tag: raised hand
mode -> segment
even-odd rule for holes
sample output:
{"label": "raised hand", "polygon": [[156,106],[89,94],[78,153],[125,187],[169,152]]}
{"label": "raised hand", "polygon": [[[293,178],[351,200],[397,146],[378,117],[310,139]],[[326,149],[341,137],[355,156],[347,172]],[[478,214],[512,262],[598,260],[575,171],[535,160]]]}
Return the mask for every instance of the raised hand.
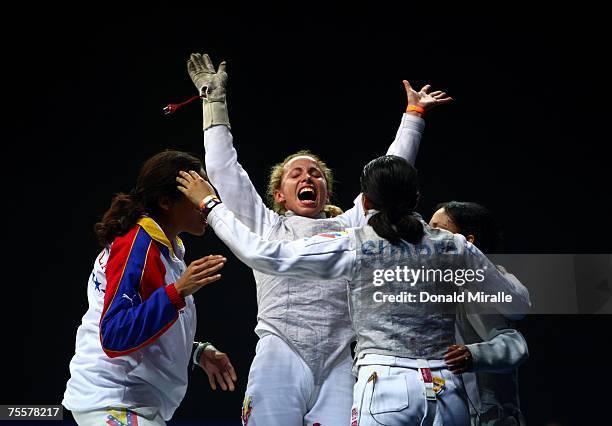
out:
{"label": "raised hand", "polygon": [[221,62],[216,72],[210,57],[206,54],[192,53],[187,63],[188,73],[203,99],[203,126],[204,130],[216,125],[224,125],[230,127],[226,101],[226,85],[228,78],[225,61]]}
{"label": "raised hand", "polygon": [[216,71],[208,54],[192,53],[187,63],[188,72],[194,84],[202,96],[210,102],[225,101],[225,89],[228,78],[225,61],[221,62],[217,71]]}
{"label": "raised hand", "polygon": [[[429,93],[431,86],[426,84],[419,92],[415,91],[407,80],[403,80],[404,86],[406,91],[408,107],[412,106],[421,107],[425,113],[437,105],[447,104],[454,100],[442,91],[436,91]],[[407,112],[413,112],[419,115],[423,115],[418,112],[407,109]]]}

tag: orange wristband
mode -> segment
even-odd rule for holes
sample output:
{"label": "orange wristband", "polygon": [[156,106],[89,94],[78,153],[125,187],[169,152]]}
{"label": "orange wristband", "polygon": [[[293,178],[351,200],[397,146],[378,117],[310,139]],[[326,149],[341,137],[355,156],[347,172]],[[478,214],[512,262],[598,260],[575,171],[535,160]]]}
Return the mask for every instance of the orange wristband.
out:
{"label": "orange wristband", "polygon": [[425,109],[423,107],[416,105],[408,105],[406,111],[407,112],[416,112],[421,114],[422,115],[426,114],[425,113]]}

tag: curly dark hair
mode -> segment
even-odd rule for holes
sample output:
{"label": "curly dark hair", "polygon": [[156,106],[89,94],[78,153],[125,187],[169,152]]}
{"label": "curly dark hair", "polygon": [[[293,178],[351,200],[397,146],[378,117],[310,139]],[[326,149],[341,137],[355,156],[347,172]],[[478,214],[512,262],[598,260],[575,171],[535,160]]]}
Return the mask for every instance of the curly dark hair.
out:
{"label": "curly dark hair", "polygon": [[436,206],[436,210],[443,208],[458,228],[460,233],[466,236],[472,234],[475,238],[475,245],[484,253],[493,253],[501,247],[502,237],[501,229],[492,212],[483,205],[473,202],[448,201],[450,202],[441,203]]}

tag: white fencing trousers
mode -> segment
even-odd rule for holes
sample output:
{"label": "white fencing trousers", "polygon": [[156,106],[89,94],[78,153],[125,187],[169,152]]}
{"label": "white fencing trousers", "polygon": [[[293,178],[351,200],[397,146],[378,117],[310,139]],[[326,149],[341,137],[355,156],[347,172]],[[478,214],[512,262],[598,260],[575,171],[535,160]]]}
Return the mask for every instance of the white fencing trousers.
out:
{"label": "white fencing trousers", "polygon": [[425,387],[415,359],[369,354],[357,361],[358,377],[354,392],[354,398],[350,426],[406,426],[410,425],[459,426],[470,426],[470,418],[466,394],[459,378],[446,369],[442,360],[430,360],[429,365],[433,376],[444,379],[444,386],[437,392],[435,401],[427,401],[425,394]]}
{"label": "white fencing trousers", "polygon": [[321,385],[315,385],[313,374],[301,357],[281,338],[270,333],[260,339],[256,348],[256,354],[250,369],[241,418],[244,426],[311,426],[319,424],[321,426],[343,426],[349,424],[353,389],[355,379],[351,372],[352,362],[350,353],[336,365]]}
{"label": "white fencing trousers", "polygon": [[113,407],[105,409],[95,410],[84,412],[71,412],[78,426],[167,426],[162,417],[157,413],[146,417],[129,409],[117,407]]}

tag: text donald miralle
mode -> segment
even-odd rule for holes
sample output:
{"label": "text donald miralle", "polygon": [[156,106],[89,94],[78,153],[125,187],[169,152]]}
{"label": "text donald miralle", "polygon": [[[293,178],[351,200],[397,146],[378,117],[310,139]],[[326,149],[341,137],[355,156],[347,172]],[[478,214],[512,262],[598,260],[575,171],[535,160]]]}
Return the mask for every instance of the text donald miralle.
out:
{"label": "text donald miralle", "polygon": [[[424,267],[416,269],[405,266],[397,266],[392,269],[374,269],[372,282],[375,287],[380,287],[389,283],[404,283],[413,288],[417,283],[426,284],[453,284],[460,288],[469,283],[481,283],[485,281],[485,271],[481,269],[428,269]],[[380,303],[463,303],[468,302],[483,303],[512,303],[512,295],[500,291],[493,294],[488,294],[483,291],[465,291],[461,290],[445,294],[440,294],[427,291],[412,292],[402,291],[398,293],[388,294],[382,291],[373,292],[373,301]]]}

